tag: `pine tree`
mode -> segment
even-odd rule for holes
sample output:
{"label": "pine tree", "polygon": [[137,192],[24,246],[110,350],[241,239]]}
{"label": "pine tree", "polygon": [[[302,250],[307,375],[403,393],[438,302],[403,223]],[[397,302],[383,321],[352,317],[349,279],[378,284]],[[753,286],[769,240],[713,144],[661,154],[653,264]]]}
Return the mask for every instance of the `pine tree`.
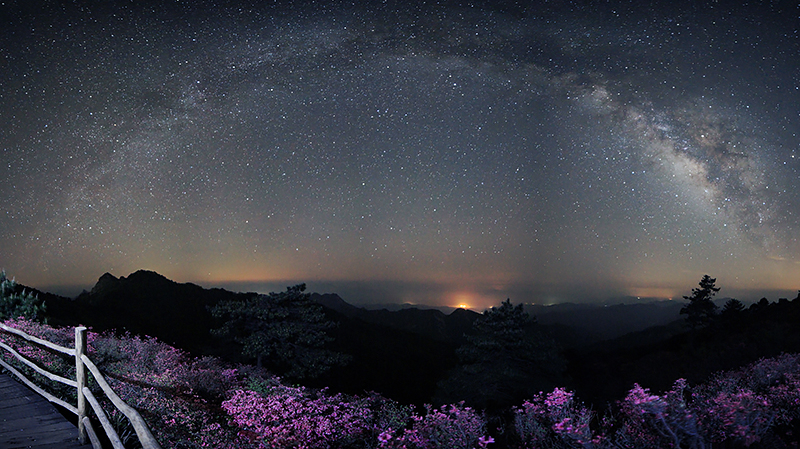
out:
{"label": "pine tree", "polygon": [[691,301],[681,308],[680,314],[687,315],[686,319],[691,328],[694,329],[708,325],[714,318],[717,314],[718,307],[713,303],[712,298],[721,288],[715,286],[716,279],[705,274],[699,283],[700,288],[693,288],[691,296],[684,296],[683,298]]}

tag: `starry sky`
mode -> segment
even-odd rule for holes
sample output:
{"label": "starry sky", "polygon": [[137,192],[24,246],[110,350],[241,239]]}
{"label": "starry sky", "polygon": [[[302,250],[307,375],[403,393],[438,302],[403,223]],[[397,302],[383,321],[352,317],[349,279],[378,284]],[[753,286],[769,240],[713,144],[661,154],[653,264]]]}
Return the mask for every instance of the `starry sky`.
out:
{"label": "starry sky", "polygon": [[800,286],[800,12],[797,2],[717,2],[567,1],[423,2],[65,1],[0,1],[0,263],[18,282],[55,292],[91,287],[104,271],[123,277],[139,269],[151,269],[177,281],[267,292],[305,281],[311,291],[336,291],[352,303],[410,302],[437,305],[491,306],[508,297],[517,302],[600,301],[622,296],[681,298],[707,273],[716,278],[722,295],[747,300],[773,295],[794,297]]}

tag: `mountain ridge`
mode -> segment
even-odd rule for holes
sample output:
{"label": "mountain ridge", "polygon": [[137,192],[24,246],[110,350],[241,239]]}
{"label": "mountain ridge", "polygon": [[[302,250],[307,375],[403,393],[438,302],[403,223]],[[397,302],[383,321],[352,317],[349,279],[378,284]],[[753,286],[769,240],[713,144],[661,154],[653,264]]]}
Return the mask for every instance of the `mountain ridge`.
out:
{"label": "mountain ridge", "polygon": [[[569,362],[564,382],[579,391],[592,403],[601,404],[608,398],[618,397],[635,382],[643,382],[654,388],[667,388],[675,378],[682,377],[698,383],[715,371],[734,367],[785,351],[800,352],[800,294],[790,302],[784,298],[773,304],[765,299],[736,314],[721,316],[714,326],[690,332],[679,312],[685,302],[618,304],[561,304],[546,306],[525,305],[525,310],[536,316],[542,333],[552,336]],[[439,382],[458,364],[457,349],[472,330],[479,313],[459,308],[447,314],[440,310],[403,307],[396,311],[367,309],[350,304],[335,293],[314,294],[310,296],[321,306],[330,320],[340,324],[331,330],[331,349],[352,355],[352,362],[347,366],[334,369],[312,387],[330,387],[341,392],[360,393],[372,390],[409,404],[422,404],[431,400]],[[241,299],[258,293],[239,293],[217,288],[209,289],[190,283],[180,284],[152,271],[140,270],[125,277],[104,273],[91,290],[70,299],[28,288],[46,299],[48,320],[57,325],[88,325],[96,331],[113,330],[155,337],[196,355],[215,355],[241,362],[236,344],[214,340],[210,331],[221,324],[210,315],[209,307],[225,299]],[[719,305],[728,298],[715,300]]]}
{"label": "mountain ridge", "polygon": [[[155,332],[168,342],[186,344],[186,339],[176,338],[175,324],[188,318],[210,326],[216,325],[206,309],[222,299],[246,297],[259,294],[252,292],[235,292],[219,288],[205,288],[193,283],[178,283],[154,271],[138,270],[126,276],[117,277],[108,272],[102,274],[89,292],[85,290],[73,299],[41,292],[59,322],[96,322],[99,330],[116,329],[140,333]],[[568,327],[572,329],[572,344],[591,344],[616,338],[654,326],[662,326],[680,318],[679,311],[683,305],[683,301],[651,301],[639,303],[601,304],[583,304],[525,305],[525,310],[545,327]],[[312,293],[310,298],[324,307],[350,318],[427,336],[438,341],[460,342],[479,313],[465,309],[455,309],[447,314],[439,308],[430,308],[406,304],[392,310],[388,307],[378,308],[352,305],[335,293]],[[164,319],[148,314],[145,310],[158,310]],[[188,343],[189,350],[199,349]]]}

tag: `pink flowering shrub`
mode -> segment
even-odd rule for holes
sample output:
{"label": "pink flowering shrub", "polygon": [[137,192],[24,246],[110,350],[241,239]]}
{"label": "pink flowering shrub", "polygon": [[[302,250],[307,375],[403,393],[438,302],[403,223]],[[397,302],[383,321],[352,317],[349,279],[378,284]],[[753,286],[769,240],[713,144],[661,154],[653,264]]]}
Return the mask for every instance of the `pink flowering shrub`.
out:
{"label": "pink flowering shrub", "polygon": [[225,375],[225,366],[220,360],[214,357],[191,358],[185,352],[150,337],[144,338],[129,335],[119,338],[107,333],[99,334],[89,333],[89,356],[111,376],[127,382],[136,382],[164,389],[169,389],[190,395],[195,394],[208,398],[222,399],[226,391],[233,387],[237,376]]}
{"label": "pink flowering shrub", "polygon": [[765,434],[777,425],[796,425],[800,412],[800,355],[794,354],[763,360],[735,371],[719,373],[706,383],[691,389],[684,379],[678,379],[670,390],[660,395],[651,393],[648,389],[635,385],[618,405],[618,409],[613,419],[598,422],[590,411],[574,401],[573,394],[559,388],[548,394],[539,394],[515,410],[515,430],[522,448],[598,448],[607,447],[639,449],[644,448],[710,448],[719,445],[750,446],[761,441]]}
{"label": "pink flowering shrub", "polygon": [[3,323],[7,326],[18,329],[29,334],[49,341],[56,344],[67,347],[74,347],[74,328],[56,328],[32,320],[21,318],[12,320],[8,320]]}
{"label": "pink flowering shrub", "polygon": [[686,401],[686,395],[687,385],[685,379],[678,379],[672,388],[662,396],[651,394],[648,389],[642,388],[637,383],[621,403],[621,411],[625,418],[622,428],[618,433],[617,438],[623,443],[623,447],[640,448],[657,448],[704,447],[705,438],[701,428],[697,413]]}
{"label": "pink flowering shrub", "polygon": [[[494,440],[487,435],[485,416],[461,403],[434,408],[427,405],[423,414],[413,413],[412,409],[375,394],[361,397],[285,385],[261,369],[245,365],[233,367],[213,357],[192,358],[182,351],[150,337],[87,332],[87,351],[120,397],[140,412],[164,448],[217,448],[221,449],[292,448],[478,449],[488,447]],[[618,404],[611,419],[598,420],[596,414],[576,400],[573,393],[561,388],[538,394],[515,409],[513,425],[497,431],[505,433],[504,439],[518,449],[575,448],[698,448],[759,446],[770,432],[774,442],[779,428],[787,444],[796,442],[788,430],[796,429],[800,415],[800,355],[794,354],[763,360],[737,370],[719,373],[700,386],[690,387],[684,379],[678,379],[669,391],[658,395],[636,384]],[[0,332],[0,340],[52,372],[74,378],[74,360],[70,357],[34,346],[12,335]],[[24,319],[5,321],[7,325],[66,347],[74,345],[74,328],[59,329]],[[137,443],[125,419],[110,406],[104,408],[131,448]],[[34,375],[38,383],[66,400],[74,403],[75,390]],[[33,373],[2,350],[0,356],[27,374]],[[89,385],[101,401],[108,405],[94,382]]]}
{"label": "pink flowering shrub", "polygon": [[[244,383],[250,377],[256,378],[267,374],[254,368],[231,369],[226,367],[217,359],[209,357],[194,359],[177,349],[151,338],[125,336],[117,337],[110,333],[87,332],[87,351],[90,358],[104,372],[106,379],[118,395],[130,405],[137,409],[165,448],[199,447],[230,448],[254,448],[259,445],[239,435],[239,429],[228,424],[227,416],[219,407],[219,402],[228,390]],[[0,332],[0,339],[43,367],[62,376],[74,378],[75,370],[73,358],[28,344],[23,339]],[[74,328],[58,329],[27,320],[6,321],[6,325],[66,347],[74,347]],[[117,425],[117,432],[129,439],[133,438],[126,418],[120,416],[89,375],[89,385],[96,397],[103,403],[106,412]],[[46,378],[34,376],[39,384],[68,401],[74,403],[76,394],[73,388],[50,382]],[[12,360],[14,365],[23,370],[26,375],[36,374]],[[2,350],[4,359],[11,361],[11,356]]]}
{"label": "pink flowering shrub", "polygon": [[260,384],[257,391],[240,389],[233,392],[231,399],[223,402],[222,406],[231,416],[234,422],[255,440],[270,448],[319,448],[368,447],[416,449],[459,449],[484,448],[494,440],[485,435],[485,420],[471,409],[460,404],[444,406],[437,410],[428,405],[424,416],[412,415],[409,409],[377,395],[364,398],[346,396],[339,394],[329,395],[326,391],[312,392],[302,387],[289,387],[277,384],[266,386]]}
{"label": "pink flowering shrub", "polygon": [[114,382],[112,386],[121,398],[140,412],[163,447],[167,448],[210,447],[224,449],[240,448],[245,449],[258,447],[257,443],[240,434],[239,429],[229,425],[223,414],[220,413],[218,407],[198,397],[175,396],[153,387],[143,388],[128,383]]}
{"label": "pink flowering shrub", "polygon": [[723,441],[727,439],[740,442],[748,446],[760,440],[766,432],[776,424],[789,424],[800,415],[800,356],[794,354],[768,359],[763,359],[745,368],[728,372],[718,373],[709,381],[695,389],[693,396],[698,408],[703,409],[702,418],[704,426],[708,429],[711,441]]}
{"label": "pink flowering shrub", "polygon": [[596,435],[590,427],[590,423],[594,417],[594,413],[583,405],[575,401],[573,393],[557,387],[550,393],[546,395],[542,393],[523,403],[522,407],[515,408],[515,427],[523,448],[537,448],[542,447],[563,448],[581,447],[588,448],[603,447],[605,440],[602,435]]}
{"label": "pink flowering shrub", "polygon": [[495,440],[486,435],[486,420],[470,408],[461,403],[443,406],[437,410],[427,404],[425,416],[413,415],[411,428],[405,429],[396,436],[394,430],[386,430],[379,435],[379,447],[396,449],[463,449],[484,448]]}
{"label": "pink flowering shrub", "polygon": [[800,413],[800,358],[797,354],[765,359],[735,371],[719,373],[706,383],[690,390],[683,379],[677,380],[672,390],[659,397],[636,385],[621,405],[621,419],[624,423],[615,436],[618,443],[623,447],[639,448],[656,447],[709,447],[713,444],[725,443],[749,446],[760,441],[767,432],[777,424],[789,425],[795,423]]}
{"label": "pink flowering shrub", "polygon": [[[16,350],[21,356],[34,361],[41,367],[47,370],[61,375],[65,377],[74,378],[75,368],[75,363],[73,358],[41,347],[37,345],[33,345],[18,337],[2,332],[0,336],[0,341]],[[74,347],[74,329],[58,329],[50,327],[41,323],[23,318],[4,321],[5,325],[22,331],[26,333],[69,348]],[[74,389],[63,384],[50,382],[45,378],[26,366],[18,362],[13,355],[4,350],[0,349],[0,357],[30,378],[35,379],[49,392],[57,396],[74,400],[76,396]]]}
{"label": "pink flowering shrub", "polygon": [[242,428],[251,432],[268,447],[304,447],[308,448],[345,447],[368,437],[369,427],[372,418],[370,409],[357,401],[352,401],[340,394],[328,395],[323,391],[315,394],[307,391],[302,387],[292,387],[277,385],[266,395],[248,390],[236,390],[231,398],[222,403],[222,408],[231,415],[235,424]]}
{"label": "pink flowering shrub", "polygon": [[747,367],[733,371],[718,373],[709,381],[698,388],[695,394],[699,397],[706,398],[725,393],[729,395],[735,395],[742,392],[750,392],[759,396],[768,401],[775,414],[775,421],[782,423],[787,423],[800,416],[800,354],[785,354],[778,357],[761,360]]}
{"label": "pink flowering shrub", "polygon": [[485,420],[470,408],[462,404],[443,406],[439,410],[426,405],[426,414],[422,416],[411,414],[409,409],[377,395],[364,398],[346,396],[339,394],[329,395],[325,391],[311,392],[302,387],[288,387],[277,383],[266,387],[262,385],[258,388],[261,392],[250,390],[236,390],[230,399],[221,405],[232,417],[234,422],[255,440],[261,441],[263,446],[271,448],[328,448],[335,447],[427,449],[462,449],[483,448],[494,440],[485,435]]}
{"label": "pink flowering shrub", "polygon": [[740,391],[733,394],[722,392],[704,401],[704,412],[701,417],[703,426],[708,432],[711,441],[722,441],[730,439],[743,441],[746,446],[758,441],[771,426],[775,417],[775,413],[772,409],[769,401],[764,397],[748,391]]}

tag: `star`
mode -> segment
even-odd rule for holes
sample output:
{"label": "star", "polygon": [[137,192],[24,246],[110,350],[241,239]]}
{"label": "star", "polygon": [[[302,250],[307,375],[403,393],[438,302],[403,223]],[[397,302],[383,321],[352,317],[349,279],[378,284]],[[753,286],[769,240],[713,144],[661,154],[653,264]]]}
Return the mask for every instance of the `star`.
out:
{"label": "star", "polygon": [[1,90],[0,245],[6,270],[25,284],[76,293],[107,271],[124,276],[139,269],[152,269],[178,281],[268,291],[305,281],[311,290],[336,291],[351,302],[408,302],[457,305],[490,306],[508,297],[520,302],[594,301],[653,292],[659,298],[679,296],[709,272],[733,295],[762,297],[761,290],[794,291],[800,281],[798,163],[797,61],[796,5],[751,5],[735,9],[717,4],[635,8],[622,3],[515,7],[493,3],[430,5],[415,2],[291,4],[232,1],[110,6],[98,1],[60,7],[0,4]]}

